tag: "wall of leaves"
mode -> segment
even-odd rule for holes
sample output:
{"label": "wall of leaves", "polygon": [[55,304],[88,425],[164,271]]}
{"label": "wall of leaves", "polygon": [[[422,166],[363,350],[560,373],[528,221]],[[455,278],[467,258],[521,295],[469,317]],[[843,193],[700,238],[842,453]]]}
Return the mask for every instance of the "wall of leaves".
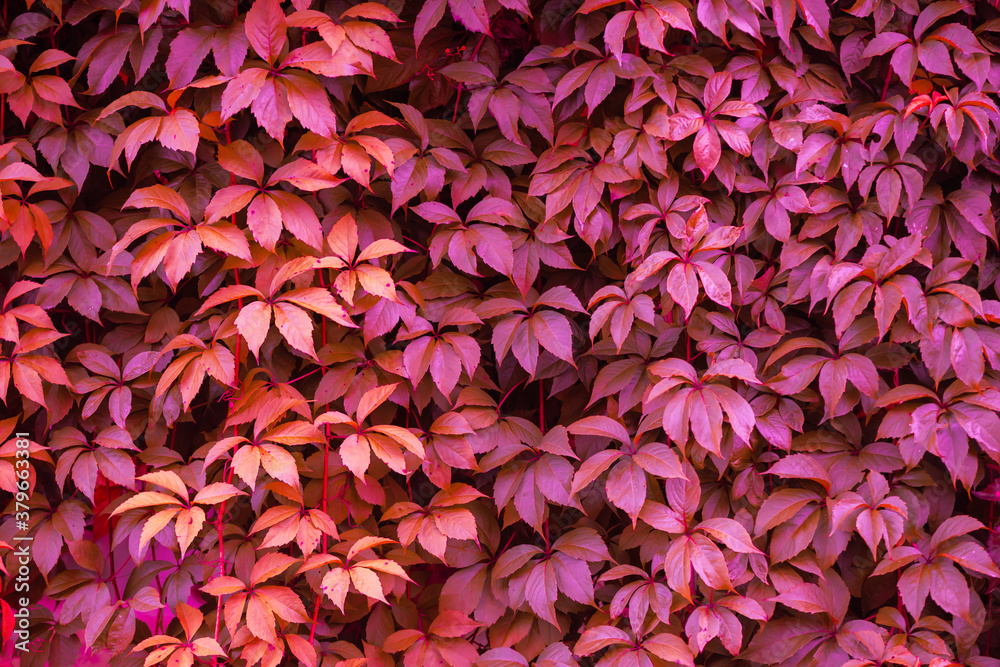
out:
{"label": "wall of leaves", "polygon": [[[1000,13],[991,2],[951,0],[389,0],[8,0],[0,18],[0,490],[4,657],[22,665],[403,667],[998,666],[996,505],[1000,498],[1000,266],[996,217]],[[16,617],[27,595],[30,621]],[[28,573],[19,554],[31,543]]]}

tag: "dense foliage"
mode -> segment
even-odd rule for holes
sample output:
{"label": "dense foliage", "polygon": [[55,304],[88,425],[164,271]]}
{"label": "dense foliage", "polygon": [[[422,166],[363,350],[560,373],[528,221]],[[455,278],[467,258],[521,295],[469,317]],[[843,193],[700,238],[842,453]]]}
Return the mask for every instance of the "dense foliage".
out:
{"label": "dense foliage", "polygon": [[[550,667],[1000,665],[994,610],[1000,558],[994,512],[1000,493],[1000,265],[996,218],[1000,14],[991,3],[941,0],[437,0],[354,4],[332,0],[9,0],[0,22],[0,397],[0,474],[4,655],[26,665],[226,665]],[[31,653],[16,649],[15,614],[29,590]],[[23,537],[33,537],[30,573],[15,591]]]}

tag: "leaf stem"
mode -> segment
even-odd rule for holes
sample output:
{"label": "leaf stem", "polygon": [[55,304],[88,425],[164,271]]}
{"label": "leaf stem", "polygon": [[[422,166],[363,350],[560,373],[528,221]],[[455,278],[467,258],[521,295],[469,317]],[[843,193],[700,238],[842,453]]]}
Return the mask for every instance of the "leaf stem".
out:
{"label": "leaf stem", "polygon": [[[157,611],[157,615],[155,625],[155,630],[156,634],[161,634],[163,617],[163,607],[161,606]],[[159,580],[159,573],[157,573],[154,580],[160,597],[160,603],[163,604],[163,594],[161,582]],[[155,540],[150,540],[150,553],[153,560],[156,561],[157,559],[155,547]]]}
{"label": "leaf stem", "polygon": [[483,44],[486,38],[486,34],[484,32],[481,36],[470,57],[470,61],[473,61],[477,58],[479,51]]}
{"label": "leaf stem", "polygon": [[293,379],[289,380],[286,384],[293,384],[298,381],[306,378],[322,370],[325,370],[325,367],[318,367]]}
{"label": "leaf stem", "polygon": [[[118,600],[121,601],[121,594],[118,583],[114,557],[113,528],[111,517],[108,518],[108,533],[109,563],[112,574],[112,583]],[[108,497],[110,503],[110,497],[111,483],[109,479],[105,478],[105,486]]]}
{"label": "leaf stem", "polygon": [[502,398],[497,406],[498,413],[502,406],[505,401],[513,391],[515,389],[522,384],[528,379],[526,378],[512,386]]}

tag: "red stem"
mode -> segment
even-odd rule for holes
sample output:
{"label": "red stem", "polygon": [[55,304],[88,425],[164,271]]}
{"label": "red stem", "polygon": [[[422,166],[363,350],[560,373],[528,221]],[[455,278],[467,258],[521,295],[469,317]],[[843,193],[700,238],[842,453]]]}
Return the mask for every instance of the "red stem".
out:
{"label": "red stem", "polygon": [[[325,431],[326,438],[324,450],[323,485],[322,492],[322,511],[328,515],[328,490],[329,468],[329,445],[330,439],[329,424],[325,424]],[[309,640],[310,645],[314,643],[317,622],[323,594],[321,590],[317,595],[311,626]],[[323,552],[327,552],[327,534],[323,532],[322,539],[322,548]]]}
{"label": "red stem", "polygon": [[504,402],[509,396],[512,392],[512,391],[525,382],[525,379],[517,383],[511,387],[508,391],[502,398],[498,404],[497,408],[498,412],[502,406]]}
{"label": "red stem", "polygon": [[[225,576],[225,565],[223,517],[225,513],[226,501],[222,501],[219,507],[216,521],[219,552],[219,576]],[[240,363],[240,337],[237,333],[235,347],[234,370],[234,385],[238,391],[240,385],[239,371]],[[218,642],[220,630],[220,624],[222,613],[222,600],[221,595],[217,600],[217,606],[214,630],[214,640]],[[240,284],[238,269],[234,269],[234,278],[236,286]],[[218,667],[217,657],[213,655],[212,660],[213,667]],[[230,470],[226,481],[231,483],[232,475],[232,470]],[[227,141],[230,137],[228,121],[226,127]],[[234,435],[238,435],[237,426],[233,425]],[[238,299],[238,306],[242,309],[242,299]],[[235,176],[231,174],[231,182],[235,182]]]}
{"label": "red stem", "polygon": [[479,51],[483,44],[486,38],[485,32],[480,38],[480,39],[473,51],[470,57],[470,62],[476,59]]}
{"label": "red stem", "polygon": [[[321,319],[321,343],[324,348],[327,343],[327,320],[325,317]],[[321,287],[326,288],[327,286],[324,277],[324,273],[323,269],[319,269],[319,279]],[[326,370],[323,366],[323,375],[325,375]]]}
{"label": "red stem", "polygon": [[410,242],[417,246],[426,252],[428,252],[428,248],[422,244],[421,244],[413,239],[408,237],[404,235],[403,239]]}
{"label": "red stem", "polygon": [[[161,634],[162,623],[163,619],[163,607],[161,606],[157,611],[155,630],[155,634]],[[163,601],[163,595],[162,586],[159,577],[159,573],[157,573],[155,577],[156,588],[159,593],[161,605]],[[150,551],[152,559],[155,561],[157,558],[155,551],[155,540],[150,540]]]}
{"label": "red stem", "polygon": [[[113,527],[110,517],[108,523],[109,566],[112,572],[112,583],[118,600],[121,600],[121,595],[117,580],[117,572],[115,566],[113,536]],[[105,478],[105,484],[107,491],[109,502],[110,498],[111,483],[109,479]]]}
{"label": "red stem", "polygon": [[885,101],[887,94],[887,92],[892,74],[892,71],[890,67],[886,67],[885,79],[881,95],[881,101]]}
{"label": "red stem", "polygon": [[[326,440],[324,444],[324,467],[323,478],[322,501],[322,509],[325,514],[328,514],[328,489],[329,467],[330,435],[330,429],[329,424],[325,424],[325,432]],[[327,535],[325,532],[322,537],[322,547],[325,552],[327,548]]]}
{"label": "red stem", "polygon": [[310,376],[322,370],[326,370],[322,367],[312,370],[291,380],[289,380],[287,384],[292,384],[300,380]]}
{"label": "red stem", "polygon": [[[329,456],[330,450],[330,433],[329,424],[325,424],[325,433],[323,472],[322,501],[322,511],[328,515]],[[311,626],[309,640],[310,645],[314,643],[317,623],[323,594],[321,590],[317,596]],[[327,319],[322,317],[321,332],[321,341],[324,348],[327,344]],[[324,271],[320,268],[318,277],[321,287],[326,288],[326,283],[324,277]],[[322,534],[322,549],[324,553],[328,550],[327,533]],[[325,365],[321,369],[321,374],[325,377],[326,369]],[[328,409],[330,404],[326,404],[323,409]]]}

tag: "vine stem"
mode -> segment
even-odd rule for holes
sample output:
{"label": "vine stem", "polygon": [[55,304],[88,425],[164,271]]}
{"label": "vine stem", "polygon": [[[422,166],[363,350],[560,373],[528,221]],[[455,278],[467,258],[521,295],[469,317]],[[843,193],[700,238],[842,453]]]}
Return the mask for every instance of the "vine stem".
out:
{"label": "vine stem", "polygon": [[288,381],[286,384],[293,384],[322,370],[326,369],[322,367],[314,369]]}
{"label": "vine stem", "polygon": [[[325,424],[325,435],[323,471],[322,508],[324,514],[328,514],[328,492],[330,435],[329,424]],[[309,640],[309,644],[312,645],[315,639],[315,635],[319,612],[322,601],[322,589],[317,594],[311,625]],[[324,531],[322,535],[322,549],[324,553],[327,551],[327,535]]]}
{"label": "vine stem", "polygon": [[481,36],[470,57],[470,62],[476,59],[478,55],[479,51],[486,39],[486,35],[484,32]]}
{"label": "vine stem", "polygon": [[[217,527],[219,550],[219,576],[224,576],[225,568],[225,558],[223,542],[223,519],[225,500],[218,508]],[[220,631],[220,624],[222,612],[222,599],[220,595],[217,599],[217,610],[214,627],[214,637],[216,642],[218,642]],[[217,658],[213,656],[212,661],[213,667],[217,666]]]}
{"label": "vine stem", "polygon": [[[330,424],[325,424],[324,458],[323,463],[322,510],[328,516],[329,455],[330,451]],[[312,645],[315,640],[316,627],[323,594],[321,589],[317,595],[312,620],[308,644]],[[321,325],[321,343],[324,348],[327,344],[327,321],[324,316]],[[322,549],[325,554],[328,547],[328,537],[325,531],[322,535]],[[324,277],[324,269],[319,269],[319,281],[322,288],[327,287]],[[321,375],[325,377],[326,367],[325,365],[321,367]],[[323,410],[329,410],[329,404],[325,404]]]}
{"label": "vine stem", "polygon": [[[224,528],[223,519],[225,512],[226,501],[224,499],[217,511],[217,534],[219,553],[219,576],[225,576]],[[237,391],[240,387],[240,378],[239,374],[241,353],[240,336],[237,331],[235,346],[234,365],[234,377],[233,382]],[[217,607],[214,628],[214,640],[218,642],[221,627],[222,605],[222,596],[217,598]],[[227,143],[231,143],[230,122],[225,123],[225,131]],[[233,271],[235,284],[240,285],[238,270],[234,267]],[[212,666],[217,667],[218,663],[217,656],[212,656]],[[234,174],[230,174],[231,185],[235,183],[236,179]],[[230,470],[226,481],[231,483],[232,475],[232,470]],[[233,425],[233,436],[238,435],[237,426]],[[243,302],[241,297],[238,301],[238,307],[242,310]]]}
{"label": "vine stem", "polygon": [[403,235],[404,240],[408,241],[412,243],[418,247],[426,252],[429,252],[428,248],[424,245],[409,237]]}
{"label": "vine stem", "polygon": [[[156,634],[161,634],[163,615],[163,608],[162,606],[157,610],[156,625],[155,623]],[[155,581],[161,605],[163,604],[163,594],[162,585],[159,579],[159,572],[155,576]],[[156,561],[157,559],[155,547],[155,540],[150,540],[150,553],[153,560]]]}
{"label": "vine stem", "polygon": [[[112,582],[117,598],[121,601],[121,595],[117,579],[117,574],[115,566],[113,536],[113,527],[111,517],[108,518],[108,536],[109,558],[109,563],[112,574]],[[108,497],[110,503],[111,481],[105,477],[105,485]]]}
{"label": "vine stem", "polygon": [[886,70],[885,79],[881,95],[881,101],[885,102],[892,73],[891,67],[886,66]]}
{"label": "vine stem", "polygon": [[497,409],[499,413],[499,410],[505,401],[514,390],[519,386],[525,382],[525,380],[521,380],[511,387],[504,396],[503,396],[498,404]]}

